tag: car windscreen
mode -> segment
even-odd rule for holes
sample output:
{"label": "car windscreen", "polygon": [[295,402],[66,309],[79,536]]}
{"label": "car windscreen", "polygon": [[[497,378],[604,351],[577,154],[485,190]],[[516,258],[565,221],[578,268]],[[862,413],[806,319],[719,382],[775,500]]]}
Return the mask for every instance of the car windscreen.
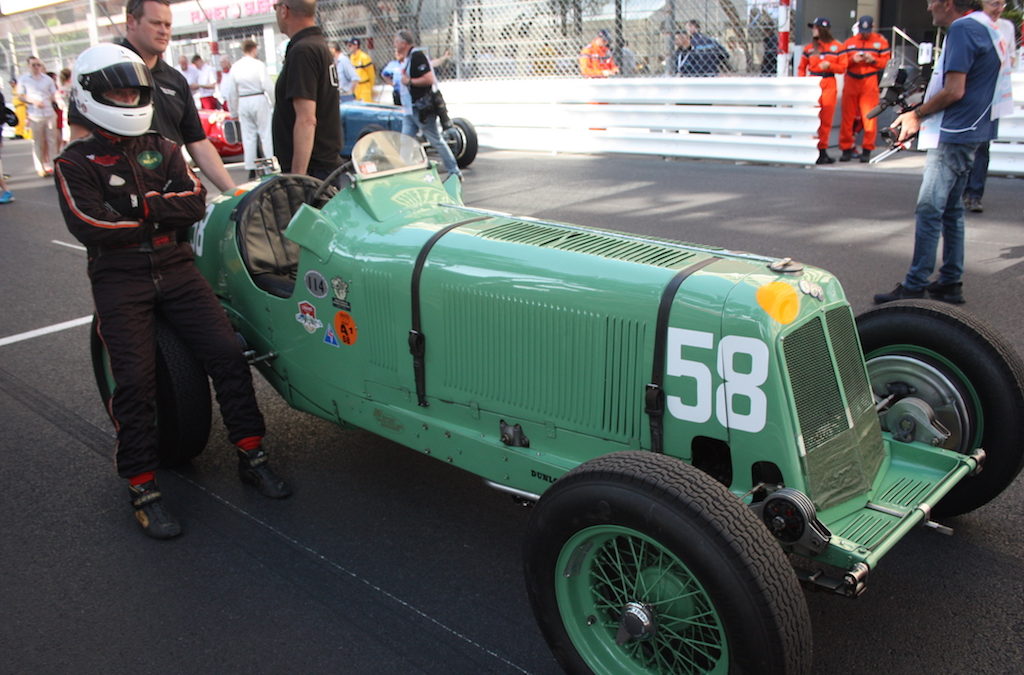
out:
{"label": "car windscreen", "polygon": [[357,175],[366,178],[391,174],[404,171],[428,168],[428,163],[422,145],[416,138],[392,131],[380,131],[366,135],[357,142],[352,151],[352,159]]}

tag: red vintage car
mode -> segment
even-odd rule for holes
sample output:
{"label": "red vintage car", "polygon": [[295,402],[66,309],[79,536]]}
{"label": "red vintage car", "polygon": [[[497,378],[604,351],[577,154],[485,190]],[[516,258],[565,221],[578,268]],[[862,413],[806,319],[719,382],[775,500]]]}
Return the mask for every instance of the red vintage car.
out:
{"label": "red vintage car", "polygon": [[222,158],[241,155],[243,151],[239,121],[228,112],[221,110],[198,110],[199,115],[202,125],[207,136]]}

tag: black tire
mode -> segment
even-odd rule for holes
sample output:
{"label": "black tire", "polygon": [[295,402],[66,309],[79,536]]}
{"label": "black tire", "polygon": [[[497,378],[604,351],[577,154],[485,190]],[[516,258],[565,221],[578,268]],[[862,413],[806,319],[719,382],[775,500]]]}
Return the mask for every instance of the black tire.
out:
{"label": "black tire", "polygon": [[[542,497],[532,513],[524,553],[526,583],[536,619],[556,659],[568,673],[691,672],[810,673],[812,655],[810,621],[805,599],[787,557],[759,520],[732,493],[704,473],[675,458],[647,452],[613,453],[584,463],[561,478]],[[620,617],[646,615],[655,628],[617,644],[621,628]]]}
{"label": "black tire", "polygon": [[379,131],[384,131],[385,127],[375,123],[371,123],[363,127],[359,132],[357,136],[357,141],[361,139],[371,133]]}
{"label": "black tire", "polygon": [[443,138],[448,144],[460,168],[468,167],[474,160],[478,152],[478,138],[474,127],[469,121],[463,118],[453,118],[451,127],[443,131]]}
{"label": "black tire", "polygon": [[876,394],[886,395],[886,380],[901,381],[915,378],[917,373],[938,373],[942,396],[920,386],[915,394],[936,409],[937,418],[954,434],[945,445],[948,449],[969,453],[980,447],[984,449],[986,457],[982,472],[964,479],[935,508],[935,515],[952,516],[972,511],[993,499],[1009,486],[1024,466],[1024,364],[1005,340],[974,317],[950,305],[929,301],[917,300],[888,303],[863,313],[856,320],[872,387]]}
{"label": "black tire", "polygon": [[[208,379],[202,366],[167,323],[158,319],[156,326],[157,356],[157,404],[158,449],[161,467],[173,467],[183,464],[198,456],[206,446],[211,426],[211,403]],[[94,316],[91,333],[91,350],[94,373],[102,402],[109,415],[113,383],[105,346],[97,330],[97,320]]]}

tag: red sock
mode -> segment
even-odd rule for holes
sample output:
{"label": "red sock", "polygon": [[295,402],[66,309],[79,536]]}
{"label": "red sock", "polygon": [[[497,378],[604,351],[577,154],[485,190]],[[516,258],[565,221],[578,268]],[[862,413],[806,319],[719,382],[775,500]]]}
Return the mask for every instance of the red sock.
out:
{"label": "red sock", "polygon": [[136,486],[155,480],[155,472],[151,471],[144,472],[128,479],[131,486]]}
{"label": "red sock", "polygon": [[252,436],[241,439],[237,442],[235,444],[238,448],[246,452],[258,449],[261,447],[262,436]]}

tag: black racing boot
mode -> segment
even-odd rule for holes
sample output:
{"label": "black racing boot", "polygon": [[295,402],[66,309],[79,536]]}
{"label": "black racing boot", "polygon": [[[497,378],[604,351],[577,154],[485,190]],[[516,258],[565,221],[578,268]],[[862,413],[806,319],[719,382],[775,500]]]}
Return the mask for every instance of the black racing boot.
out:
{"label": "black racing boot", "polygon": [[931,283],[926,289],[930,298],[951,304],[964,304],[965,300],[962,291],[962,282],[951,283],[947,284],[941,284],[936,281]]}
{"label": "black racing boot", "polygon": [[292,492],[283,479],[278,476],[269,466],[267,452],[261,448],[248,451],[238,450],[239,467],[239,475],[241,480],[256,487],[259,492],[265,496],[276,499],[288,497]]}
{"label": "black racing boot", "polygon": [[862,163],[869,163],[871,158],[872,150],[863,149],[858,160]]}
{"label": "black racing boot", "polygon": [[181,535],[181,528],[177,520],[167,511],[162,502],[162,495],[155,482],[151,480],[136,486],[129,485],[129,490],[135,517],[147,535],[156,539],[169,539]]}
{"label": "black racing boot", "polygon": [[835,163],[836,160],[828,155],[827,151],[824,149],[819,149],[819,156],[816,162],[818,165]]}
{"label": "black racing boot", "polygon": [[843,149],[841,156],[839,159],[840,162],[848,162],[858,155],[856,155],[853,148]]}

